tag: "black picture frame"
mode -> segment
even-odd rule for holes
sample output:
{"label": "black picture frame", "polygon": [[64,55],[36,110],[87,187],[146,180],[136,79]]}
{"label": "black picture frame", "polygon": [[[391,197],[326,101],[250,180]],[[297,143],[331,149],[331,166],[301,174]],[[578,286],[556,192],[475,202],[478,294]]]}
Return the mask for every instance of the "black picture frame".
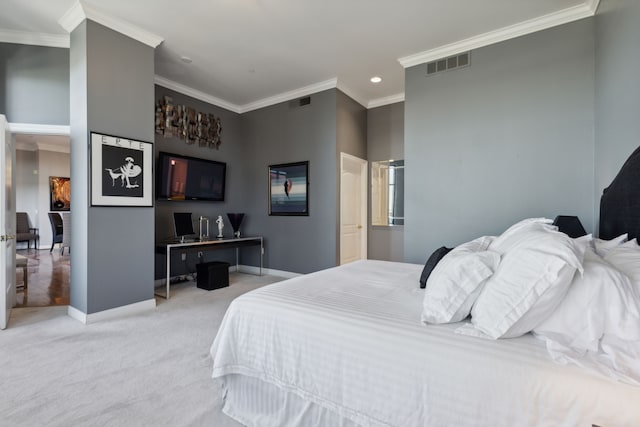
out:
{"label": "black picture frame", "polygon": [[147,207],[153,207],[153,143],[136,140],[95,132],[90,132],[91,154],[91,206]]}
{"label": "black picture frame", "polygon": [[268,166],[269,192],[269,216],[309,216],[309,161],[272,165]]}

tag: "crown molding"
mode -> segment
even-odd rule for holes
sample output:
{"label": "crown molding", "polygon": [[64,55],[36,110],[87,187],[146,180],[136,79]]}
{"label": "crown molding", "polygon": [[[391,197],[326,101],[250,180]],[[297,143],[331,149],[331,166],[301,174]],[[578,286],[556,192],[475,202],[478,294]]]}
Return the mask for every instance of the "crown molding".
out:
{"label": "crown molding", "polygon": [[425,63],[434,60],[439,59],[486,46],[503,41],[539,31],[585,18],[593,15],[599,0],[587,0],[587,3],[569,8],[526,21],[449,44],[440,47],[404,57],[398,59],[401,65],[406,68]]}
{"label": "crown molding", "polygon": [[372,100],[367,104],[367,109],[370,109],[382,106],[396,103],[405,101],[405,92],[385,97]]}
{"label": "crown molding", "polygon": [[70,143],[64,146],[60,145],[50,144],[43,142],[38,141],[36,144],[38,151],[45,151],[63,153],[70,153]]}
{"label": "crown molding", "polygon": [[586,0],[586,3],[588,7],[592,12],[592,14],[596,14],[600,1],[601,0]]}
{"label": "crown molding", "polygon": [[27,134],[46,135],[57,135],[70,136],[70,126],[62,125],[45,125],[41,124],[21,123],[9,123],[8,126],[9,131],[13,133]]}
{"label": "crown molding", "polygon": [[91,20],[138,41],[155,49],[164,39],[157,35],[134,25],[126,21],[112,16],[93,6],[91,6],[82,1],[78,0],[58,21],[65,30],[70,33],[82,22],[87,19]]}
{"label": "crown molding", "polygon": [[358,95],[343,83],[342,82],[338,80],[337,83],[336,88],[338,89],[364,107],[367,108],[367,101]]}
{"label": "crown molding", "polygon": [[0,42],[17,44],[43,46],[49,47],[66,48],[70,48],[70,38],[68,34],[59,34],[37,33],[28,32],[4,29],[0,29]]}
{"label": "crown molding", "polygon": [[309,95],[329,89],[336,88],[338,80],[335,78],[317,83],[270,97],[264,98],[257,101],[242,105],[239,112],[243,113],[255,110],[301,97]]}
{"label": "crown molding", "polygon": [[154,80],[157,85],[167,88],[188,96],[228,110],[237,113],[241,113],[242,107],[231,103],[198,90],[163,77],[156,75]]}

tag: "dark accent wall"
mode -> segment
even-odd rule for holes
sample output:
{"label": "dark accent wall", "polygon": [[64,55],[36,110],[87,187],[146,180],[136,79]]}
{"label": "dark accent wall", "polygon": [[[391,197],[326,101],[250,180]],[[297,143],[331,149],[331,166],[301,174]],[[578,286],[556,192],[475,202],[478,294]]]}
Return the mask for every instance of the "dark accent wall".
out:
{"label": "dark accent wall", "polygon": [[[337,133],[336,97],[337,90],[333,89],[311,95],[310,105],[301,106],[296,102],[285,102],[246,113],[240,117],[245,141],[244,184],[240,206],[244,206],[248,219],[246,233],[265,236],[265,265],[269,268],[299,273],[308,273],[336,265],[337,191],[336,137]],[[268,165],[309,160],[309,216],[268,216]]]}
{"label": "dark accent wall", "polygon": [[0,114],[4,114],[9,122],[62,125],[69,125],[69,49],[14,44],[0,43],[0,86]]}
{"label": "dark accent wall", "polygon": [[[174,237],[173,212],[191,212],[194,223],[194,231],[198,233],[198,217],[204,216],[209,218],[210,236],[214,238],[217,234],[217,226],[215,222],[218,215],[222,215],[225,225],[222,233],[228,237],[232,236],[233,231],[226,214],[230,212],[245,212],[245,191],[247,187],[246,164],[250,152],[241,133],[240,115],[235,113],[163,87],[155,85],[155,102],[167,95],[172,97],[174,105],[182,104],[195,109],[199,112],[210,113],[221,119],[223,129],[222,142],[218,150],[205,147],[200,147],[196,144],[187,144],[179,138],[155,134],[155,146],[156,160],[160,151],[185,155],[193,157],[224,162],[227,164],[225,202],[199,201],[178,201],[156,200],[155,219],[155,236],[157,242]],[[195,265],[200,261],[197,256],[197,251],[186,252],[187,258],[184,262],[179,251],[172,258],[172,275],[181,275],[195,271]],[[235,250],[203,252],[202,261],[226,261],[235,263]],[[166,259],[164,255],[156,254],[155,261],[155,278],[162,278],[166,276]],[[253,258],[257,250],[253,248],[240,251],[240,261],[244,263],[253,262],[259,266],[259,260]],[[241,228],[242,235],[248,235],[245,231],[251,226],[252,218],[248,215],[243,221]]]}
{"label": "dark accent wall", "polygon": [[595,115],[595,211],[596,224],[599,219],[599,200],[604,188],[609,186],[627,158],[640,144],[640,57],[638,53],[640,42],[640,1],[601,0],[595,21],[596,42],[595,47],[595,65],[596,69],[595,92],[596,96]]}
{"label": "dark accent wall", "polygon": [[454,246],[481,235],[498,234],[514,222],[527,217],[553,217],[559,214],[578,215],[589,232],[593,231],[594,105],[594,19],[586,19],[475,50],[469,67],[427,76],[425,64],[406,69],[405,130],[405,159],[406,171],[404,257],[407,262],[424,263],[430,252],[441,245]]}
{"label": "dark accent wall", "polygon": [[[400,102],[367,110],[367,157],[370,164],[375,161],[394,160],[404,159],[404,102]],[[369,200],[368,204],[369,214],[369,224],[368,255],[370,259],[397,261],[404,261],[404,226],[371,226],[371,195],[369,191]],[[371,168],[369,164],[369,183],[371,180]]]}
{"label": "dark accent wall", "polygon": [[72,204],[71,305],[82,312],[89,314],[148,300],[154,298],[154,207],[90,207],[89,131],[94,131],[143,141],[154,142],[154,49],[87,19],[71,33],[70,61],[71,65],[71,154]]}

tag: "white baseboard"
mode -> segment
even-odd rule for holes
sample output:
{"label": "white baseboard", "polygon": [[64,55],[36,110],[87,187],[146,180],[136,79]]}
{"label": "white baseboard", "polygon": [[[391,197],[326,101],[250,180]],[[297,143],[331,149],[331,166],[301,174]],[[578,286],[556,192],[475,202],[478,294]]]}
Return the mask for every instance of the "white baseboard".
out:
{"label": "white baseboard", "polygon": [[[262,275],[270,275],[287,278],[292,278],[297,277],[303,274],[286,271],[266,268],[262,268]],[[243,265],[239,265],[238,272],[243,273],[248,273],[257,275],[260,274],[260,268],[255,266]],[[230,271],[235,271],[235,265],[230,267]]]}
{"label": "white baseboard", "polygon": [[[291,272],[273,269],[263,268],[262,271],[263,275],[270,275],[287,278],[294,278],[303,274]],[[260,268],[255,266],[244,265],[240,264],[237,272],[246,273],[256,275],[260,275]],[[161,278],[154,281],[155,288],[166,287],[165,279]],[[236,265],[230,265],[229,272],[236,272]],[[179,277],[187,276],[192,273],[188,273],[190,274],[185,274],[171,277],[171,281]]]}
{"label": "white baseboard", "polygon": [[85,324],[95,323],[100,321],[116,319],[127,315],[136,314],[156,308],[156,299],[151,299],[128,305],[89,314],[84,313],[72,306],[68,306],[68,315],[73,318]]}

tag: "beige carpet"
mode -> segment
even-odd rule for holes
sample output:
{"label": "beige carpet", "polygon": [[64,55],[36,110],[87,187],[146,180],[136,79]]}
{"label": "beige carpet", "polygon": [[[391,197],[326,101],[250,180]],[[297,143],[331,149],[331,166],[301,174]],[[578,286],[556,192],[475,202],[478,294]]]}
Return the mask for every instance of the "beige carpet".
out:
{"label": "beige carpet", "polygon": [[209,349],[228,305],[236,297],[250,290],[283,279],[276,277],[231,273],[230,287],[213,291],[199,290],[192,281],[172,286],[171,300],[157,299],[157,309],[143,314],[85,325],[67,316],[66,307],[24,308],[13,310],[8,329],[0,332],[0,426],[239,426],[221,412],[222,403],[219,384],[211,379],[211,361]]}

